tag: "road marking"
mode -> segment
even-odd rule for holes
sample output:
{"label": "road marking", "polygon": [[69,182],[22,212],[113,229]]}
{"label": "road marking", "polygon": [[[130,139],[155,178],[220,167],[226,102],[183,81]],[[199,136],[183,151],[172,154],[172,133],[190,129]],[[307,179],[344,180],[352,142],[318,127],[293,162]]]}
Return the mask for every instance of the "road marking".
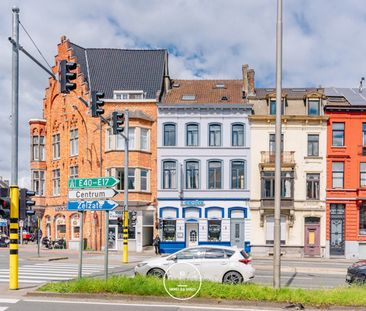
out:
{"label": "road marking", "polygon": [[[289,279],[293,278],[295,280],[311,280],[315,278],[310,277],[293,276],[281,276],[281,279]],[[270,276],[262,275],[255,275],[254,280],[257,278],[271,278],[272,276],[268,275]]]}
{"label": "road marking", "polygon": [[19,300],[20,299],[12,299],[0,298],[0,303],[13,304],[17,303]]}
{"label": "road marking", "polygon": [[4,311],[8,309],[8,307],[1,307],[0,305],[0,311]]}

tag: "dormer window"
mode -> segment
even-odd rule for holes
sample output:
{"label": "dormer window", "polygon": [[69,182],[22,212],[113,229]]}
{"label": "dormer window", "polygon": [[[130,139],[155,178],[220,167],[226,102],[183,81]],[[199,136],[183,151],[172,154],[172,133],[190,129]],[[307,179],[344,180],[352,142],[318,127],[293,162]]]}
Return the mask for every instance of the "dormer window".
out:
{"label": "dormer window", "polygon": [[[270,110],[270,115],[276,115],[276,99],[270,99],[270,104],[269,102]],[[284,115],[285,105],[285,101],[286,100],[282,99],[281,111],[281,115]]]}
{"label": "dormer window", "polygon": [[225,89],[226,87],[224,83],[216,83],[215,88],[221,89]]}
{"label": "dormer window", "polygon": [[119,100],[138,100],[145,99],[147,94],[142,91],[114,91],[114,99]]}
{"label": "dormer window", "polygon": [[308,99],[308,115],[311,116],[319,116],[320,114],[320,99]]}
{"label": "dormer window", "polygon": [[196,97],[195,95],[188,94],[190,95],[187,94],[185,95],[183,95],[182,98],[183,101],[193,101],[197,98]]}
{"label": "dormer window", "polygon": [[228,101],[228,97],[226,96],[222,96],[221,100],[224,101]]}

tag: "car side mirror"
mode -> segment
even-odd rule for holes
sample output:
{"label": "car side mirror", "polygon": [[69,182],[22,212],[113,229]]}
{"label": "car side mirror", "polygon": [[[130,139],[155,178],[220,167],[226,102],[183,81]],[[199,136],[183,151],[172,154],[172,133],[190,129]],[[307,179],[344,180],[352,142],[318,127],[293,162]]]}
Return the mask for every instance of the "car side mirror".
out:
{"label": "car side mirror", "polygon": [[169,259],[168,257],[168,260],[177,261],[177,256],[176,255],[172,255]]}

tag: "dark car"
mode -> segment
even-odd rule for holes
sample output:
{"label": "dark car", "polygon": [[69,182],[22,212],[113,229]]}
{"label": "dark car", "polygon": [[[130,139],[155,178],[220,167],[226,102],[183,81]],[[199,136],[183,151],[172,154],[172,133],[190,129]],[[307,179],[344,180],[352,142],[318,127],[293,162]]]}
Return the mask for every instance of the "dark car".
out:
{"label": "dark car", "polygon": [[2,236],[0,238],[0,247],[8,247],[10,240],[9,241],[8,237]]}
{"label": "dark car", "polygon": [[366,282],[366,260],[362,260],[353,264],[348,268],[347,272],[346,281],[350,284],[354,283],[355,284],[365,284]]}

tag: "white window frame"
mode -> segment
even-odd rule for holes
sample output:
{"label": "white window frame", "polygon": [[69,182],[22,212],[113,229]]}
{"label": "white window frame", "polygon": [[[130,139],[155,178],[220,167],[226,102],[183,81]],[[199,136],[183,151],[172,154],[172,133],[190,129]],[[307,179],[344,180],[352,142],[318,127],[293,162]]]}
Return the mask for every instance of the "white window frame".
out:
{"label": "white window frame", "polygon": [[146,99],[146,92],[145,92],[142,90],[124,90],[122,91],[114,91],[113,93],[113,97],[115,100],[128,101],[138,101]]}
{"label": "white window frame", "polygon": [[57,160],[60,159],[60,133],[57,133],[52,135],[52,154],[53,160]]}
{"label": "white window frame", "polygon": [[[36,192],[36,196],[44,196],[45,194],[45,170],[32,170],[32,190]],[[38,174],[37,178],[35,175],[37,175]]]}
{"label": "white window frame", "polygon": [[53,170],[52,171],[52,186],[53,196],[58,196],[60,195],[60,191],[61,179],[60,169],[55,169]]}
{"label": "white window frame", "polygon": [[70,130],[70,156],[77,156],[78,154],[78,129],[76,128]]}
{"label": "white window frame", "polygon": [[[143,128],[140,128],[140,150],[143,151],[150,151],[150,129],[141,127]],[[146,148],[143,148],[143,135],[144,131],[146,134]]]}

